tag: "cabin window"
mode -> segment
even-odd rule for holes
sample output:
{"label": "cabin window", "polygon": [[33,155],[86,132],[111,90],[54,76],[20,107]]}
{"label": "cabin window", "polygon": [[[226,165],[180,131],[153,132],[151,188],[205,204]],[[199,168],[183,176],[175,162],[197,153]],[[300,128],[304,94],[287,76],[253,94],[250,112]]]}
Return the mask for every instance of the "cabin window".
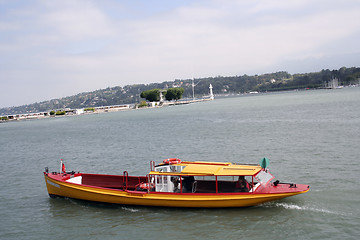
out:
{"label": "cabin window", "polygon": [[218,185],[218,192],[220,193],[239,192],[250,192],[252,188],[252,176],[241,176],[235,175],[237,176],[219,176],[217,177]]}
{"label": "cabin window", "polygon": [[265,171],[261,171],[254,177],[264,186],[270,181],[275,178],[274,176],[269,173]]}
{"label": "cabin window", "polygon": [[217,177],[218,181],[230,182],[234,182],[238,180],[236,179],[239,177],[235,176],[219,176]]}
{"label": "cabin window", "polygon": [[[173,192],[177,191],[180,187],[180,184],[179,177],[175,176],[165,175],[157,175],[156,178],[155,191],[158,192]],[[177,187],[175,183],[176,182],[178,183]]]}
{"label": "cabin window", "polygon": [[211,181],[215,181],[215,177],[213,176],[195,176],[195,179],[198,180]]}
{"label": "cabin window", "polygon": [[155,166],[155,171],[160,172],[170,172],[170,166],[157,166],[156,168]]}
{"label": "cabin window", "polygon": [[[155,175],[156,179],[155,184],[155,191],[158,192],[180,192],[180,176],[166,175]],[[165,166],[158,166],[153,169],[157,172],[163,173],[178,172],[180,173],[184,167],[184,166],[167,165]]]}
{"label": "cabin window", "polygon": [[216,193],[216,177],[214,176],[196,176],[194,177],[195,182],[193,190],[196,193]]}
{"label": "cabin window", "polygon": [[157,178],[156,184],[162,184],[163,180],[162,182],[163,179],[162,176],[157,176],[156,180]]}
{"label": "cabin window", "polygon": [[159,172],[181,172],[184,167],[184,166],[171,165],[167,165],[165,166],[159,166],[155,167],[154,171]]}
{"label": "cabin window", "polygon": [[181,172],[184,167],[185,166],[182,166],[170,165],[170,172]]}
{"label": "cabin window", "polygon": [[220,193],[233,192],[235,191],[235,187],[236,181],[234,176],[219,176],[217,177],[218,191]]}

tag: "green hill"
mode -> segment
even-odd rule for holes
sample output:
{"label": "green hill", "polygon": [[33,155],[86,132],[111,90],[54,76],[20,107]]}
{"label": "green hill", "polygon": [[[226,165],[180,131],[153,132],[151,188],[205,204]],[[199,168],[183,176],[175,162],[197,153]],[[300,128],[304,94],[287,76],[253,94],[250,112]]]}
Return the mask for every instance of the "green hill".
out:
{"label": "green hill", "polygon": [[[313,88],[319,88],[323,87],[333,79],[338,79],[340,85],[359,84],[360,74],[360,68],[353,67],[349,68],[343,67],[338,70],[323,70],[319,72],[299,74],[290,74],[284,71],[266,74],[250,76],[246,75],[225,77],[221,76],[195,79],[195,84],[198,83],[195,88],[195,96],[200,97],[209,94],[209,84],[212,84],[214,94],[223,94],[242,93],[252,91],[257,91],[261,92],[268,91],[277,91],[294,89]],[[142,91],[156,88],[163,89],[174,87],[180,87],[184,88],[184,98],[192,98],[192,79],[178,80],[160,83],[127,85],[123,87],[118,86],[89,92],[80,93],[73,96],[15,107],[4,108],[0,109],[0,115],[8,115],[24,113],[39,112],[68,108],[75,109],[102,106],[138,103],[141,101],[140,95]]]}

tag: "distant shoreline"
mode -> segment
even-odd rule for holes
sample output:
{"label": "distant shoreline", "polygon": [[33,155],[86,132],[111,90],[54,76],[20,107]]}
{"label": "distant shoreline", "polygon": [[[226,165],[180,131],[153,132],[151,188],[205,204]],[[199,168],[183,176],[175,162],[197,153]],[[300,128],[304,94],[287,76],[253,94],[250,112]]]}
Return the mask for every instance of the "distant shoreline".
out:
{"label": "distant shoreline", "polygon": [[249,93],[264,93],[268,92],[297,91],[307,89],[321,89],[328,88],[332,89],[339,88],[346,86],[353,86],[360,85],[360,68],[356,67],[340,67],[342,68],[332,70],[326,69],[316,72],[290,74],[285,71],[249,76],[245,74],[241,76],[221,76],[192,79],[177,79],[160,83],[138,84],[110,87],[89,92],[79,93],[75,95],[28,104],[19,106],[5,107],[0,108],[0,116],[9,116],[17,114],[32,113],[53,110],[59,110],[67,108],[78,109],[87,107],[89,108],[97,106],[108,106],[141,102],[141,93],[153,89],[160,89],[164,90],[174,88],[184,88],[183,96],[190,98],[194,98],[195,86],[197,96],[209,95],[210,86],[212,86],[213,94],[226,96],[233,95],[241,95]]}
{"label": "distant shoreline", "polygon": [[[54,110],[36,113],[16,114],[0,116],[0,123],[11,122],[15,121],[28,120],[50,118],[55,118],[73,116],[81,115],[98,114],[102,113],[123,111],[143,109],[149,109],[165,107],[170,106],[181,105],[214,100],[207,97],[196,99],[184,99],[176,101],[168,102],[147,102],[147,106],[143,107],[138,107],[138,104],[111,105],[109,106],[93,107],[78,109],[72,109],[68,108],[64,109],[58,109],[57,112],[63,112],[57,115]],[[214,96],[217,98],[224,98],[231,97],[248,96],[253,95],[274,93],[295,92],[299,91],[320,90],[331,90],[354,87],[359,87],[360,85],[354,85],[352,86],[341,87],[335,88],[318,88],[296,89],[276,91],[259,92],[255,91],[244,93],[240,93],[218,94]],[[55,112],[53,115],[50,112]]]}
{"label": "distant shoreline", "polygon": [[71,109],[69,108],[65,109],[61,109],[54,111],[54,110],[36,113],[16,114],[0,116],[0,123],[16,121],[29,120],[49,118],[67,117],[70,116],[85,115],[105,113],[111,112],[126,111],[130,110],[147,109],[158,108],[170,106],[181,105],[214,100],[207,97],[203,97],[205,98],[187,100],[187,99],[171,102],[148,102],[146,107],[138,107],[138,104],[132,104],[116,105],[96,107],[85,108],[79,109]]}

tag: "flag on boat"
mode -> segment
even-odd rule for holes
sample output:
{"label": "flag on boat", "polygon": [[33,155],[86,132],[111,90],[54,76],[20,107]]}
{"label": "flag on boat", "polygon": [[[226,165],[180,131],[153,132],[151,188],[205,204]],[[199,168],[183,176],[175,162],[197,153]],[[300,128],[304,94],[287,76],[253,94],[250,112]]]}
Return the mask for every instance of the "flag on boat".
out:
{"label": "flag on boat", "polygon": [[65,164],[63,163],[63,159],[61,159],[61,170],[64,174],[66,171]]}

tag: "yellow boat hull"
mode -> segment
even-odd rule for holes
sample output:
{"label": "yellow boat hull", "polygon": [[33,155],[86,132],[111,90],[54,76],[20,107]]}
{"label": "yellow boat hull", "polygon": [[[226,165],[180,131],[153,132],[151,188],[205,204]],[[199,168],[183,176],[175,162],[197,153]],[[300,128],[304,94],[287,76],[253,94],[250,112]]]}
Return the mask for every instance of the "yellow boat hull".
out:
{"label": "yellow boat hull", "polygon": [[45,180],[48,192],[50,196],[58,196],[90,201],[127,205],[157,206],[166,207],[214,208],[237,207],[245,207],[252,206],[275,200],[300,194],[307,192],[308,188],[302,191],[297,191],[282,193],[253,193],[209,194],[180,193],[176,194],[172,193],[160,193],[132,191],[94,187],[78,184],[71,183],[64,181],[59,181],[51,178],[45,173]]}

